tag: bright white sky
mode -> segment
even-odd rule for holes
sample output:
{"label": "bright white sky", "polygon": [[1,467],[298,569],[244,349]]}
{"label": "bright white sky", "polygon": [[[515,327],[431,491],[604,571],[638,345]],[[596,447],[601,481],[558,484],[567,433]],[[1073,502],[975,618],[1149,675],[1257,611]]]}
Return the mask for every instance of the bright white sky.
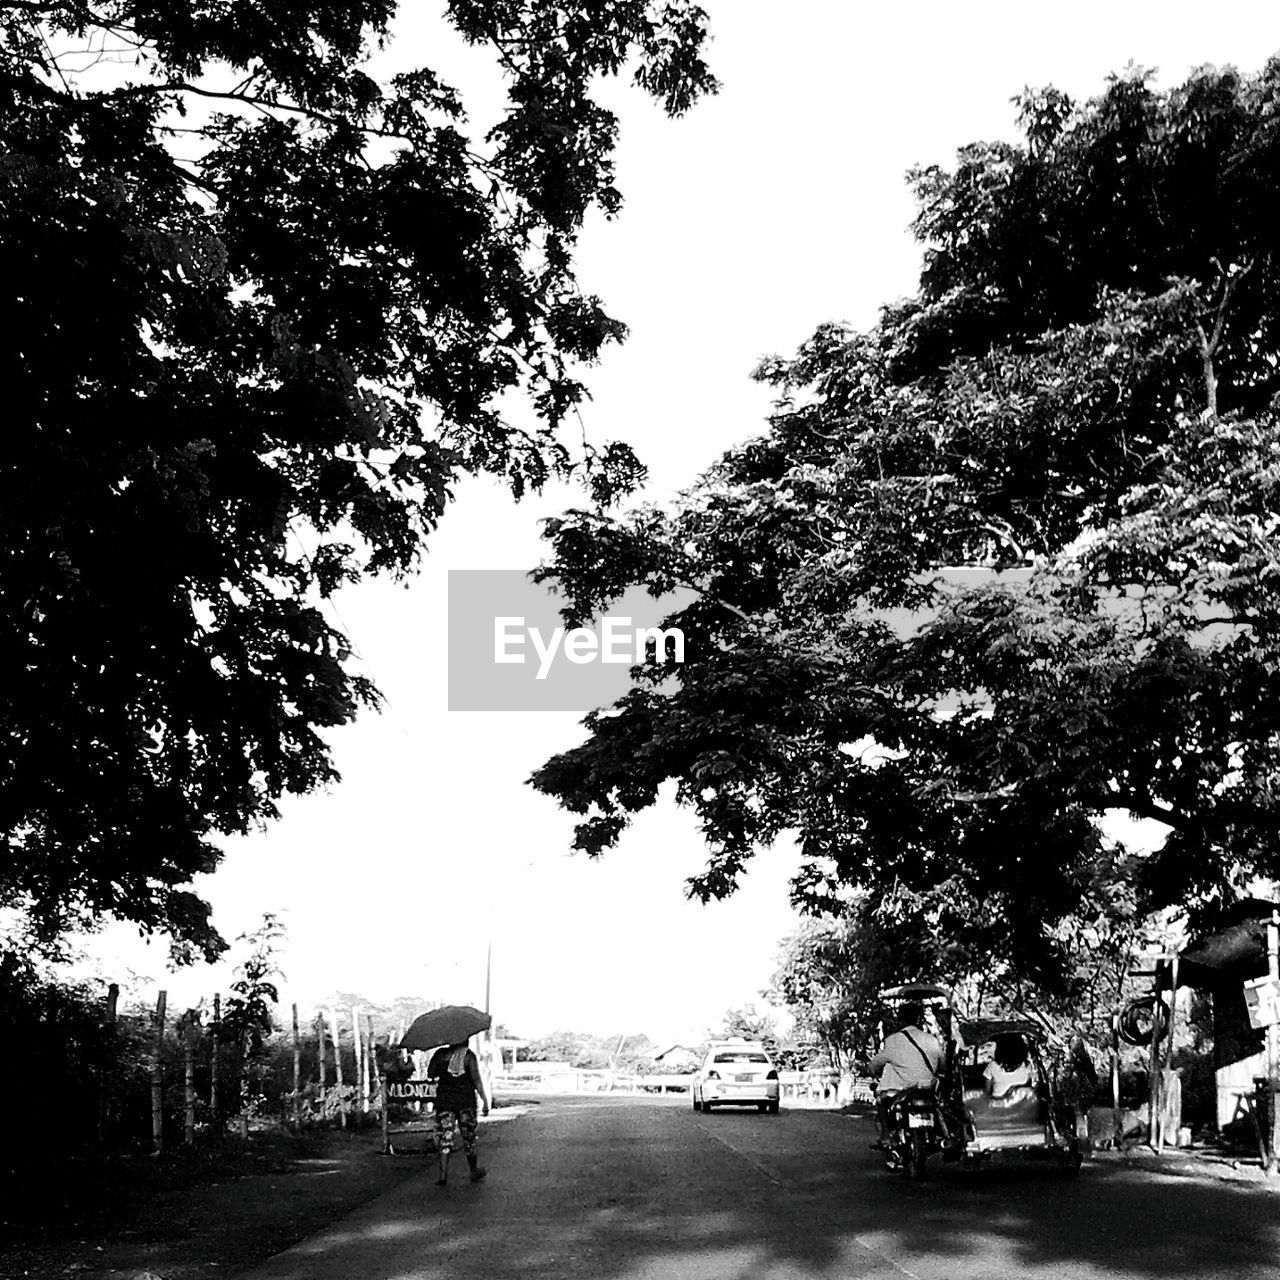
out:
{"label": "bright white sky", "polygon": [[[947,0],[879,7],[838,0],[704,0],[715,39],[709,55],[723,91],[677,122],[635,92],[610,93],[623,122],[617,168],[626,206],[614,223],[593,222],[580,247],[580,278],[632,331],[589,378],[595,398],[584,418],[594,438],[632,441],[653,472],[648,497],[661,501],[689,483],[722,449],[761,429],[768,398],[747,376],[760,355],[791,352],[823,320],[873,324],[880,304],[913,291],[920,253],[906,230],[914,212],[902,175],[915,163],[949,163],[964,142],[1015,135],[1011,98],[1025,86],[1052,84],[1082,98],[1131,61],[1158,68],[1166,88],[1205,61],[1256,71],[1280,45],[1280,28],[1268,4],[1083,3],[1069,9]],[[345,592],[335,609],[389,707],[332,736],[341,785],[285,804],[282,820],[260,836],[227,842],[225,865],[199,885],[229,940],[275,909],[289,926],[282,999],[303,1004],[337,990],[483,1003],[486,943],[493,939],[492,1006],[496,1018],[526,1037],[558,1029],[649,1034],[655,1040],[697,1039],[731,1007],[759,1000],[779,941],[797,922],[786,899],[795,853],[784,847],[760,855],[736,897],[707,907],[683,898],[683,881],[702,866],[703,851],[692,819],[668,801],[638,820],[617,851],[596,863],[567,854],[573,821],[523,782],[544,759],[581,737],[570,713],[448,713],[444,641],[447,569],[530,567],[540,559],[538,520],[574,500],[562,491],[516,506],[495,485],[464,484],[419,577],[406,588],[382,583]],[[227,967],[166,974],[166,949],[114,927],[90,946],[100,972],[142,999],[165,985],[173,1009],[227,984]],[[441,66],[443,48],[434,22],[405,21],[390,57]],[[464,93],[495,83],[484,56],[466,50],[448,64]]]}

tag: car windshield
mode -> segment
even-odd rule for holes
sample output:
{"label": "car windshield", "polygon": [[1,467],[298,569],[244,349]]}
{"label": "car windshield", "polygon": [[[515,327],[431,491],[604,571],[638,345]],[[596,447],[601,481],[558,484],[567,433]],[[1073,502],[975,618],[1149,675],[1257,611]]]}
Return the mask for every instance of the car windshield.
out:
{"label": "car windshield", "polygon": [[752,1063],[765,1064],[769,1061],[766,1055],[760,1052],[744,1051],[733,1051],[731,1052],[719,1052],[715,1054],[713,1061],[718,1064]]}

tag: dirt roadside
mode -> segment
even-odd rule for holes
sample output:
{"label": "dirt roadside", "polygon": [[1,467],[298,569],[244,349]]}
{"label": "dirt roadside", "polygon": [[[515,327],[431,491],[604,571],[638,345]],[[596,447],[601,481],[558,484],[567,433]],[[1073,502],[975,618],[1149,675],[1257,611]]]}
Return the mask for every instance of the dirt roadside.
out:
{"label": "dirt roadside", "polygon": [[0,1201],[0,1280],[130,1280],[147,1273],[165,1280],[192,1280],[234,1275],[285,1248],[404,1181],[432,1169],[421,1134],[406,1135],[394,1156],[383,1156],[381,1133],[373,1129],[353,1133],[329,1132],[303,1136],[257,1134],[247,1150],[238,1143],[192,1155],[179,1151],[160,1161],[142,1155],[77,1167],[62,1165],[22,1171]]}

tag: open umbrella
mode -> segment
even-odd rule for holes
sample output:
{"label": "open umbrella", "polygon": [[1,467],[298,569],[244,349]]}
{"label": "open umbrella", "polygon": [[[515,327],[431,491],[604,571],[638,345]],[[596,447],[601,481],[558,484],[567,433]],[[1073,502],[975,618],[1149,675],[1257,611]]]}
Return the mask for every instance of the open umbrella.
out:
{"label": "open umbrella", "polygon": [[415,1019],[400,1041],[399,1047],[406,1049],[430,1049],[438,1046],[460,1043],[491,1026],[491,1016],[471,1006],[461,1005],[448,1005],[428,1012]]}

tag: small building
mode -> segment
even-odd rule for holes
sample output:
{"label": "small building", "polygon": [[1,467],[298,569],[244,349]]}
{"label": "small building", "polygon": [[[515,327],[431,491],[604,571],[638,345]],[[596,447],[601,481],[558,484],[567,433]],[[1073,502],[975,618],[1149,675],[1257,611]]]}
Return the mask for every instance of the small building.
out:
{"label": "small building", "polygon": [[[519,1050],[528,1048],[529,1041],[512,1037],[495,1037],[493,1041],[494,1052],[497,1059],[499,1070],[506,1071],[510,1065],[512,1069],[517,1065]],[[510,1059],[506,1056],[510,1053]]]}
{"label": "small building", "polygon": [[1244,982],[1266,975],[1268,969],[1266,931],[1276,904],[1251,898],[1228,907],[1217,930],[1190,942],[1178,955],[1177,985],[1191,987],[1211,995],[1213,1011],[1214,1064],[1217,1090],[1216,1116],[1219,1129],[1248,1116],[1256,1079],[1268,1075],[1265,1033],[1251,1026],[1244,993]]}

